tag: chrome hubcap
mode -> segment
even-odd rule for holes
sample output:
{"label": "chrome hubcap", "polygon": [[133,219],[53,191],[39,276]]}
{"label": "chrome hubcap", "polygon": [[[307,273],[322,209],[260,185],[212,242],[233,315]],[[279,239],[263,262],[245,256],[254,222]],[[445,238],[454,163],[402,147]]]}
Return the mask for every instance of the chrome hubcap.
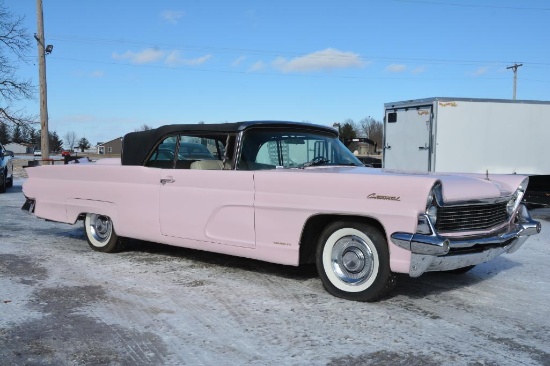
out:
{"label": "chrome hubcap", "polygon": [[370,248],[362,238],[353,235],[340,238],[333,246],[331,254],[331,261],[334,274],[343,282],[353,285],[358,285],[367,280],[372,274],[374,266],[374,257]]}
{"label": "chrome hubcap", "polygon": [[353,248],[343,254],[342,261],[344,266],[347,271],[354,273],[360,272],[364,265],[364,257],[363,253],[355,248]]}
{"label": "chrome hubcap", "polygon": [[99,242],[107,242],[111,234],[112,227],[112,223],[110,219],[106,216],[99,215],[93,214],[90,219],[90,230],[93,238]]}

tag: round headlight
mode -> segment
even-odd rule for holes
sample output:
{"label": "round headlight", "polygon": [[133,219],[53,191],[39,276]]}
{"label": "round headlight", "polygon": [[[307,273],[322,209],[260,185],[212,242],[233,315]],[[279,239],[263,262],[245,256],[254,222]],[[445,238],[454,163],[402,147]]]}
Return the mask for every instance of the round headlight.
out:
{"label": "round headlight", "polygon": [[429,195],[427,199],[426,206],[426,207],[430,207],[430,206],[433,202],[434,201],[434,197],[433,188]]}
{"label": "round headlight", "polygon": [[432,224],[435,225],[437,221],[437,206],[433,205],[429,207],[426,212]]}
{"label": "round headlight", "polygon": [[507,212],[509,216],[513,215],[516,211],[522,200],[528,185],[529,181],[529,177],[526,177],[521,183],[516,190],[508,202],[506,208]]}
{"label": "round headlight", "polygon": [[512,215],[517,207],[518,203],[519,205],[518,198],[519,193],[520,192],[516,191],[508,202],[506,206],[506,208],[508,215]]}
{"label": "round headlight", "polygon": [[529,177],[528,177],[524,179],[518,188],[518,190],[523,191],[521,192],[525,192],[527,188],[529,181]]}

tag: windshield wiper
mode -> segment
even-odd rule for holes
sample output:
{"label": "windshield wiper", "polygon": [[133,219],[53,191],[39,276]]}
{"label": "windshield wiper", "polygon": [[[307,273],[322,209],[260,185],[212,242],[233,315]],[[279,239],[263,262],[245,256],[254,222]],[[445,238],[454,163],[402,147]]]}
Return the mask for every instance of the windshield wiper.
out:
{"label": "windshield wiper", "polygon": [[311,160],[301,165],[300,168],[303,169],[307,167],[322,165],[327,163],[331,161],[322,156],[318,156],[316,157],[315,157]]}

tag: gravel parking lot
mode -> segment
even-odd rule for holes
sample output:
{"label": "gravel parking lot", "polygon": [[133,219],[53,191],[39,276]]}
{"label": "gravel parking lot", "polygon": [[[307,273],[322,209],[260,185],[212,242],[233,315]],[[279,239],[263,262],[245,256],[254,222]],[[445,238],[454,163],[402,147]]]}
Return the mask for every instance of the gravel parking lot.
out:
{"label": "gravel parking lot", "polygon": [[403,275],[390,297],[377,303],[356,303],[335,298],[324,291],[313,266],[296,268],[131,240],[128,249],[121,254],[101,254],[88,248],[81,223],[75,226],[43,221],[20,210],[24,200],[21,188],[25,176],[20,174],[13,187],[0,197],[0,363],[7,365],[109,364],[114,365],[373,365],[550,365],[550,265],[550,209],[534,209],[533,216],[543,222],[542,234],[529,239],[519,251],[480,265],[464,276],[433,272],[415,280]]}

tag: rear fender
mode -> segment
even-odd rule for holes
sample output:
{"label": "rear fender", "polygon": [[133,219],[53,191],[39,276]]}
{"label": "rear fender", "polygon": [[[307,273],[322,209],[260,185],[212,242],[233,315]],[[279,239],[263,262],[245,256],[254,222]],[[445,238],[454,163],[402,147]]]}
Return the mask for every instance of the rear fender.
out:
{"label": "rear fender", "polygon": [[75,224],[81,214],[92,213],[104,215],[110,217],[112,221],[115,226],[118,221],[118,214],[116,206],[113,202],[93,200],[83,199],[78,199],[72,198],[66,200],[66,210],[68,222]]}

